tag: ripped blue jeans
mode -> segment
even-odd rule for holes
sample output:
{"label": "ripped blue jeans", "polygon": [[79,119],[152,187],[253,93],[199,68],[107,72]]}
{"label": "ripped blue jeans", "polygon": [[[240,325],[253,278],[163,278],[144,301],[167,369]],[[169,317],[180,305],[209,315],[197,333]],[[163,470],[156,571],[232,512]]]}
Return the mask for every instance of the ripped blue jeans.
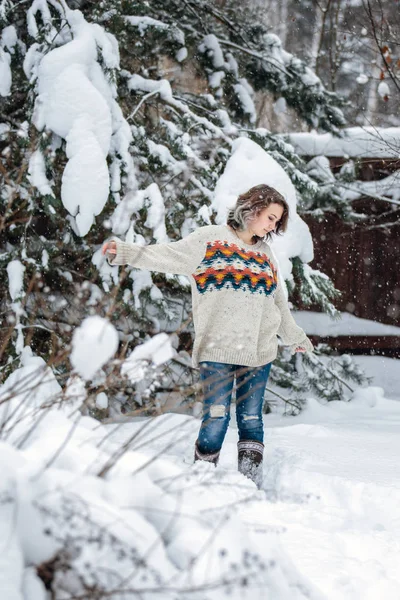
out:
{"label": "ripped blue jeans", "polygon": [[236,378],[236,417],[239,436],[239,440],[251,440],[263,442],[263,431],[262,410],[264,393],[272,363],[257,367],[251,367],[207,361],[208,362],[200,362],[200,376],[204,397],[202,423],[197,442],[198,449],[205,454],[217,452],[221,449],[230,420],[230,408],[234,383]]}

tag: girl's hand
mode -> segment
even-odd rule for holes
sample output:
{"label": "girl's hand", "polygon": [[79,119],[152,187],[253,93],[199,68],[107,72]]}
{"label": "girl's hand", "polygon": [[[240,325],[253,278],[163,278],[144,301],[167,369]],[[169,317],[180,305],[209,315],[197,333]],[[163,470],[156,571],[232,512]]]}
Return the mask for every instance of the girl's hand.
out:
{"label": "girl's hand", "polygon": [[108,241],[110,242],[105,242],[102,247],[102,253],[104,256],[107,252],[111,254],[117,254],[117,249],[116,242],[114,241]]}
{"label": "girl's hand", "polygon": [[303,348],[304,347],[298,346],[295,350],[295,352],[299,352],[303,353],[307,351]]}

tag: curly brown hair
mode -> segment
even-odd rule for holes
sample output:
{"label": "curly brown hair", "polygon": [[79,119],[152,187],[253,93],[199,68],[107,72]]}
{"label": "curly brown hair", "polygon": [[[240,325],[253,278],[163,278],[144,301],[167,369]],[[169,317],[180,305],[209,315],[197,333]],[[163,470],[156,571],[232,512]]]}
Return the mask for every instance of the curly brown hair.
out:
{"label": "curly brown hair", "polygon": [[227,218],[227,224],[235,230],[243,231],[251,221],[258,217],[260,213],[272,203],[280,205],[283,209],[283,213],[281,219],[276,223],[276,227],[274,231],[266,234],[263,238],[257,236],[253,236],[255,240],[261,239],[268,241],[272,238],[272,234],[280,235],[286,231],[289,217],[289,207],[283,196],[277,190],[267,185],[261,184],[253,187],[238,197],[235,207],[229,210]]}

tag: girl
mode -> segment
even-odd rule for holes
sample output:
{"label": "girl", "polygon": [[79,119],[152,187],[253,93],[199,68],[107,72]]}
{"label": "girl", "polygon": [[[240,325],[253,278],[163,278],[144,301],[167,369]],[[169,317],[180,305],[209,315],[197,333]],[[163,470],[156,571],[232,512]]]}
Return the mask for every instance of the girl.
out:
{"label": "girl", "polygon": [[191,284],[195,338],[192,359],[194,367],[199,367],[204,395],[204,407],[201,427],[195,446],[195,459],[217,463],[230,418],[230,405],[234,383],[236,380],[236,416],[239,436],[238,447],[238,470],[261,487],[263,449],[263,429],[262,412],[263,398],[272,362],[277,355],[278,337],[295,352],[313,351],[313,345],[291,316],[268,240],[286,231],[289,214],[288,205],[280,193],[266,185],[257,185],[239,197],[234,208],[229,211],[226,225],[214,225],[201,227],[180,241],[143,247],[114,239],[105,243],[102,250],[112,265],[130,264],[135,267],[166,273],[182,274],[190,277]]}

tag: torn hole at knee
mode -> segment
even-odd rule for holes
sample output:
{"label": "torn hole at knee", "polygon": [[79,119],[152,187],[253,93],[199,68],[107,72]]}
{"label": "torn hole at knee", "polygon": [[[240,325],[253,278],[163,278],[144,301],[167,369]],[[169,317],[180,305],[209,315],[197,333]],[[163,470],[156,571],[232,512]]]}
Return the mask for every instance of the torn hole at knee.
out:
{"label": "torn hole at knee", "polygon": [[255,415],[243,415],[243,421],[259,420],[259,416]]}
{"label": "torn hole at knee", "polygon": [[213,418],[220,418],[225,416],[225,406],[223,405],[214,405],[210,407],[210,417]]}

